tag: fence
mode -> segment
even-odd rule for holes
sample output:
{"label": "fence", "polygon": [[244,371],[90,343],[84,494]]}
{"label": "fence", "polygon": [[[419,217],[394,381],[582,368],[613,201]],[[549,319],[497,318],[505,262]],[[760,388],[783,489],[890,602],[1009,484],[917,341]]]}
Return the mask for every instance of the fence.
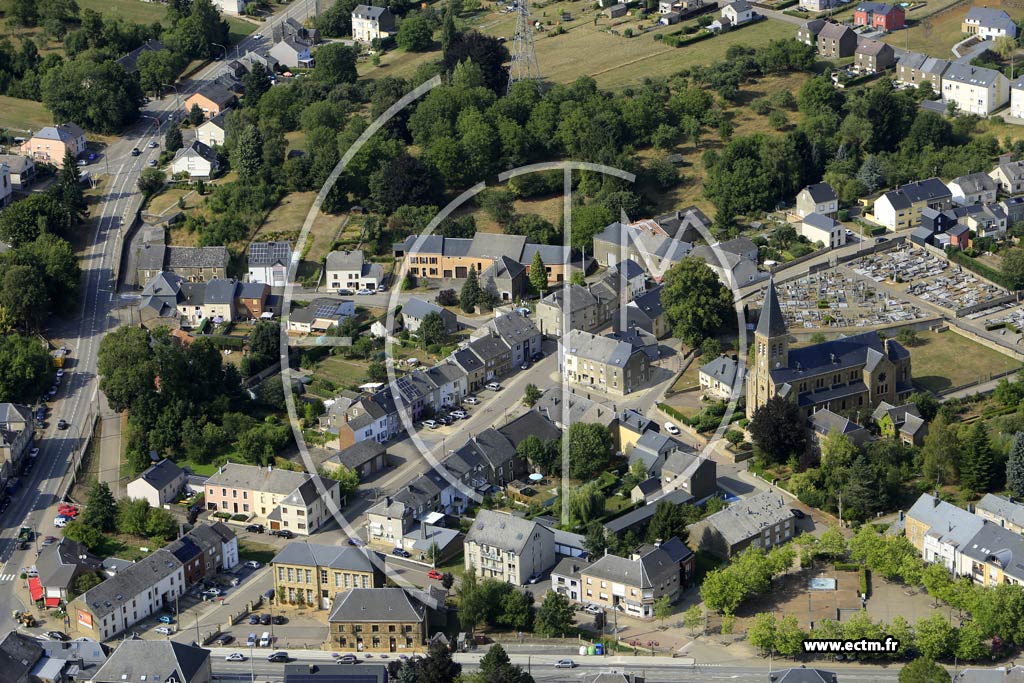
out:
{"label": "fence", "polygon": [[[89,406],[89,410],[83,424],[80,442],[77,449],[73,449],[69,459],[68,465],[58,489],[58,498],[63,499],[68,495],[76,480],[84,455],[90,444],[95,430],[95,426],[98,419],[98,400],[94,397]],[[101,457],[96,452],[93,457]]]}

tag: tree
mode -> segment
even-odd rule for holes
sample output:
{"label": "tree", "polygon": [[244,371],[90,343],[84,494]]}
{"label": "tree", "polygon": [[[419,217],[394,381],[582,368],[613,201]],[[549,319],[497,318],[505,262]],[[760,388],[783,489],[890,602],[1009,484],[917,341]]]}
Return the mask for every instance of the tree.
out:
{"label": "tree", "polygon": [[117,528],[122,532],[142,537],[146,532],[146,526],[150,511],[150,507],[148,501],[144,499],[123,499],[117,505]]}
{"label": "tree", "polygon": [[162,94],[165,86],[173,84],[182,68],[184,66],[179,56],[171,50],[165,49],[158,51],[144,51],[139,54],[136,62],[140,86],[144,92],[151,92],[157,95]]}
{"label": "tree", "polygon": [[565,436],[569,441],[570,475],[575,478],[585,480],[597,476],[607,465],[612,446],[612,439],[607,429],[599,423],[573,423],[569,428]]}
{"label": "tree", "polygon": [[653,608],[654,617],[659,620],[664,625],[665,620],[672,616],[673,610],[671,601],[668,595],[664,595],[654,601]]}
{"label": "tree", "polygon": [[700,589],[701,598],[709,609],[725,615],[733,614],[740,603],[744,600],[748,593],[746,585],[736,572],[723,569],[710,570],[706,575]]}
{"label": "tree", "polygon": [[543,442],[535,434],[530,434],[518,444],[516,450],[518,455],[526,459],[533,467],[549,473],[555,473],[558,469],[558,455],[557,442]]}
{"label": "tree", "polygon": [[930,422],[935,418],[938,412],[939,404],[931,392],[915,392],[909,397],[908,402],[914,404],[917,408],[921,416],[925,421]]}
{"label": "tree", "polygon": [[377,170],[372,173],[369,180],[370,196],[378,209],[384,212],[396,212],[403,206],[427,206],[436,195],[436,179],[431,168],[418,159],[406,153],[401,153],[384,161]]}
{"label": "tree", "polygon": [[531,408],[542,396],[542,393],[537,386],[531,383],[528,383],[524,390],[524,396],[522,400],[523,404]]}
{"label": "tree", "polygon": [[1024,432],[1019,432],[1015,435],[1013,444],[1007,462],[1006,478],[1007,482],[1007,488],[1012,492],[1015,497],[1024,497]]}
{"label": "tree", "polygon": [[2,334],[0,338],[0,402],[32,403],[49,385],[53,374],[52,362],[46,348],[37,338],[11,334]]}
{"label": "tree", "polygon": [[769,463],[785,462],[792,455],[801,455],[806,447],[806,437],[798,407],[793,403],[779,397],[773,397],[755,411],[748,427],[759,456]]}
{"label": "tree", "polygon": [[148,332],[142,328],[121,327],[103,337],[100,343],[97,360],[97,368],[101,377],[100,387],[115,408],[119,410],[135,405],[136,401],[153,391],[156,374],[154,351],[151,346]]}
{"label": "tree", "polygon": [[565,493],[568,497],[568,508],[570,523],[575,527],[583,526],[604,513],[605,499],[596,482],[592,481],[586,484],[569,490]]}
{"label": "tree", "polygon": [[1018,247],[1002,250],[1001,269],[1011,288],[1016,289],[1024,288],[1024,248]]}
{"label": "tree", "polygon": [[539,250],[534,253],[531,264],[529,278],[531,289],[538,294],[542,296],[546,293],[548,282],[546,267],[543,261]]}
{"label": "tree", "polygon": [[395,43],[400,47],[410,52],[427,52],[433,47],[433,32],[436,20],[432,13],[422,12],[408,13],[401,21]]}
{"label": "tree", "polygon": [[607,541],[603,527],[600,523],[595,521],[588,524],[584,538],[584,550],[592,557],[602,557],[607,547]]}
{"label": "tree", "polygon": [[444,52],[442,66],[444,73],[452,74],[460,63],[470,61],[479,67],[485,87],[496,93],[503,93],[507,84],[507,72],[503,66],[511,59],[508,50],[497,37],[472,31],[457,32]]}
{"label": "tree", "polygon": [[753,646],[758,648],[764,654],[775,652],[776,646],[776,638],[777,624],[775,616],[773,612],[763,612],[755,615],[753,620],[747,631],[747,639]]}
{"label": "tree", "polygon": [[193,104],[188,115],[188,120],[191,125],[196,126],[200,125],[205,120],[205,115],[198,104]]}
{"label": "tree", "polygon": [[692,633],[701,626],[704,620],[704,616],[699,604],[693,604],[684,612],[682,617],[684,627],[690,630]]}
{"label": "tree", "polygon": [[424,317],[417,331],[424,346],[429,346],[444,343],[448,337],[444,321],[440,314],[436,312],[431,312]]}
{"label": "tree", "polygon": [[94,550],[100,547],[105,541],[105,537],[102,531],[94,526],[87,523],[84,519],[80,518],[69,523],[64,527],[63,532],[64,537],[80,543],[86,546],[89,550]]}
{"label": "tree", "polygon": [[39,19],[38,5],[36,0],[12,0],[8,10],[14,23],[23,27],[31,27],[36,25]]}
{"label": "tree", "polygon": [[979,420],[969,426],[963,443],[964,449],[962,454],[961,473],[961,483],[970,490],[981,493],[989,491],[993,485],[996,474],[995,469],[995,455],[993,454],[984,422]]}
{"label": "tree", "polygon": [[949,683],[950,675],[943,667],[932,660],[925,657],[921,657],[906,664],[900,671],[898,675],[898,683]]}
{"label": "tree", "polygon": [[574,610],[566,595],[553,591],[549,591],[537,611],[535,618],[535,631],[542,635],[551,637],[560,636],[574,631]]}
{"label": "tree", "polygon": [[669,539],[675,536],[685,541],[687,536],[687,525],[699,518],[699,513],[692,506],[684,505],[676,505],[660,500],[656,505],[654,513],[648,526],[646,536],[649,542]]}
{"label": "tree", "polygon": [[526,631],[530,630],[534,618],[533,601],[532,595],[518,590],[509,590],[501,599],[501,615],[498,620],[502,625],[517,631]]}
{"label": "tree", "polygon": [[165,172],[155,168],[147,168],[142,170],[137,181],[137,185],[140,191],[147,197],[157,194],[163,187],[166,180]]}
{"label": "tree", "polygon": [[921,455],[923,475],[928,480],[938,484],[955,482],[957,478],[960,450],[959,441],[956,430],[949,425],[941,411],[929,426],[928,434],[924,438]]}
{"label": "tree", "polygon": [[250,71],[243,76],[242,81],[244,87],[245,97],[245,102],[247,106],[255,106],[266,92],[270,90],[271,86],[270,74],[265,67],[261,63],[257,62],[250,67]]}
{"label": "tree", "polygon": [[732,298],[728,288],[724,286],[707,264],[699,259],[687,256],[670,269],[663,278],[662,302],[669,302],[665,309],[665,316],[672,328],[673,335],[692,347],[697,347],[707,337],[712,336],[723,324],[732,307]]}
{"label": "tree", "polygon": [[511,664],[509,658],[500,644],[494,644],[480,660],[479,671],[470,677],[472,683],[533,683],[533,678],[519,666]]}
{"label": "tree", "polygon": [[459,299],[454,289],[444,289],[439,291],[435,300],[438,305],[447,307],[459,305]]}
{"label": "tree", "polygon": [[16,320],[20,322],[26,331],[35,331],[41,325],[50,305],[50,301],[44,283],[40,281],[36,271],[32,267],[24,265],[15,265],[8,268],[0,284],[0,306]]}
{"label": "tree", "polygon": [[92,588],[102,583],[103,579],[93,572],[86,572],[78,576],[72,581],[70,593],[70,598],[72,599],[86,592]]}
{"label": "tree", "polygon": [[57,203],[66,210],[73,225],[84,219],[87,214],[87,204],[83,188],[81,175],[75,157],[68,151],[65,155],[55,183],[50,189],[50,193]]}
{"label": "tree", "polygon": [[137,119],[142,94],[137,81],[132,78],[125,78],[123,68],[113,60],[97,61],[85,56],[80,57],[55,65],[43,75],[41,83],[42,102],[57,120],[75,121],[87,129],[105,134],[113,134]]}
{"label": "tree", "polygon": [[115,500],[107,483],[98,481],[93,483],[89,490],[86,509],[82,516],[85,523],[102,532],[110,532],[116,530],[117,508]]}
{"label": "tree", "polygon": [[794,658],[798,655],[803,652],[803,642],[807,635],[800,627],[795,615],[786,615],[778,623],[775,636],[775,646],[777,651],[784,656]]}
{"label": "tree", "polygon": [[325,470],[322,474],[326,477],[339,482],[340,490],[340,495],[343,500],[350,494],[356,490],[359,484],[359,473],[356,471],[343,465],[331,470]]}
{"label": "tree", "polygon": [[439,643],[434,642],[429,645],[427,657],[421,662],[420,670],[419,683],[449,683],[458,679],[462,671],[462,665],[453,661],[451,654],[447,647]]}
{"label": "tree", "polygon": [[955,632],[943,612],[934,612],[927,617],[919,620],[915,626],[917,646],[923,656],[930,659],[940,659],[951,653],[955,639]]}
{"label": "tree", "polygon": [[459,298],[461,310],[468,314],[473,313],[476,305],[481,295],[481,289],[477,277],[475,269],[470,268],[465,281],[462,286]]}
{"label": "tree", "polygon": [[243,179],[254,179],[259,176],[263,168],[263,138],[258,128],[254,125],[247,125],[238,132],[231,159],[232,165]]}
{"label": "tree", "polygon": [[979,660],[990,651],[985,634],[976,620],[971,619],[964,622],[956,631],[956,645],[954,650],[956,657],[962,660],[971,661]]}
{"label": "tree", "polygon": [[315,79],[330,86],[334,86],[346,83],[355,83],[358,77],[356,65],[358,54],[355,48],[339,43],[329,43],[317,49],[315,66],[313,74]]}
{"label": "tree", "polygon": [[166,542],[174,539],[177,533],[177,522],[173,516],[168,511],[161,508],[151,508],[146,524],[146,535],[151,538]]}
{"label": "tree", "polygon": [[612,222],[618,218],[610,209],[601,204],[590,204],[574,207],[572,211],[572,224],[571,238],[572,246],[578,248],[590,248],[593,243],[593,238]]}

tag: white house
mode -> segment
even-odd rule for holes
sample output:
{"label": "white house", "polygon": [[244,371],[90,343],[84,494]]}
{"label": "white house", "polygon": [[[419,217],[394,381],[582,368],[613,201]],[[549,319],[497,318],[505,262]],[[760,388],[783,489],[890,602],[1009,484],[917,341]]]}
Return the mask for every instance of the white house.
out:
{"label": "white house", "polygon": [[146,499],[151,507],[160,507],[165,504],[173,502],[183,490],[186,480],[186,473],[170,460],[164,459],[142,472],[140,476],[127,485],[127,497],[133,499]]}
{"label": "white house", "polygon": [[352,36],[356,41],[368,43],[376,39],[384,39],[395,33],[395,18],[388,8],[369,5],[357,5],[351,14]]}
{"label": "white house", "polygon": [[966,16],[962,25],[963,32],[972,35],[976,35],[984,39],[992,39],[1000,37],[1016,37],[1017,27],[1013,20],[1005,11],[984,7],[974,7],[970,9]]}
{"label": "white house", "polygon": [[806,238],[812,243],[821,243],[826,248],[837,248],[846,244],[845,229],[841,223],[829,217],[816,213],[811,213],[798,224],[798,233]]}
{"label": "white house", "polygon": [[958,63],[951,63],[942,78],[942,97],[945,102],[955,102],[960,112],[987,116],[1009,102],[1009,81],[1004,75],[995,70]]}
{"label": "white house", "polygon": [[720,14],[721,17],[729,20],[732,26],[737,26],[750,21],[753,19],[753,10],[747,0],[736,0],[728,4],[723,7]]}
{"label": "white house", "polygon": [[275,242],[254,242],[250,244],[248,252],[248,281],[267,284],[273,287],[283,286],[287,279],[287,272],[292,256],[292,249],[289,241],[277,241]]}
{"label": "white house", "polygon": [[224,146],[226,135],[225,115],[231,110],[221,112],[212,118],[205,121],[196,128],[196,139],[200,142],[210,147],[217,146]]}
{"label": "white house", "polygon": [[998,188],[998,183],[987,174],[982,172],[977,172],[958,177],[948,182],[947,186],[951,192],[953,201],[960,206],[967,206],[977,204],[986,204],[995,202]]}
{"label": "white house", "polygon": [[246,0],[213,0],[213,4],[224,14],[232,15],[236,16],[244,14],[245,8]]}
{"label": "white house", "polygon": [[1006,194],[1013,195],[1024,192],[1024,162],[1020,161],[1001,161],[988,175],[997,182],[1001,191]]}
{"label": "white house", "polygon": [[633,301],[636,297],[641,295],[646,292],[646,286],[647,274],[641,266],[631,259],[627,258],[621,262],[609,268],[609,270],[617,272],[625,281],[625,290],[626,301]]}
{"label": "white house", "polygon": [[4,208],[10,203],[13,192],[13,186],[11,176],[10,168],[6,163],[0,162],[0,208]]}
{"label": "white house", "polygon": [[1017,79],[1010,84],[1010,116],[1016,118],[1024,118],[1024,77]]}
{"label": "white house", "polygon": [[172,176],[182,173],[186,173],[190,179],[210,179],[219,169],[219,162],[216,154],[210,146],[195,139],[191,144],[180,149],[176,153],[169,168]]}
{"label": "white house", "polygon": [[834,218],[838,210],[838,197],[831,185],[825,182],[808,185],[797,194],[796,201],[796,214],[802,218],[814,213]]}
{"label": "white house", "polygon": [[361,289],[376,291],[383,282],[384,272],[382,265],[377,263],[370,263],[366,261],[363,251],[359,250],[351,251],[331,251],[326,258],[326,276],[327,286],[332,290],[347,289],[351,291],[357,291]]}

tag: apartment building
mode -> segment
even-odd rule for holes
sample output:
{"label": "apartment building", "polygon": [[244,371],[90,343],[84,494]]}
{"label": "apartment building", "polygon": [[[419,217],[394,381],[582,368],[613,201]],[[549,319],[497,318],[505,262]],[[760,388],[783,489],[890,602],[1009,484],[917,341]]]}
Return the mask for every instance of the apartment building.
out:
{"label": "apartment building", "polygon": [[378,588],[383,585],[383,576],[370,559],[368,551],[358,547],[315,544],[302,541],[294,541],[287,544],[273,559],[270,564],[275,591],[279,597],[283,593],[285,601],[292,604],[304,604],[321,609],[330,609],[334,596],[356,588]]}
{"label": "apartment building", "polygon": [[794,533],[794,516],[783,498],[771,492],[762,492],[742,500],[691,525],[689,532],[689,544],[695,551],[704,550],[724,559],[732,558],[748,547],[759,547],[767,550],[790,540]]}
{"label": "apartment building", "polygon": [[473,571],[479,578],[492,578],[519,586],[526,585],[531,577],[538,576],[556,564],[554,534],[552,530],[534,521],[527,520],[507,513],[487,510],[480,510],[470,529],[465,541],[465,566],[467,571]]}

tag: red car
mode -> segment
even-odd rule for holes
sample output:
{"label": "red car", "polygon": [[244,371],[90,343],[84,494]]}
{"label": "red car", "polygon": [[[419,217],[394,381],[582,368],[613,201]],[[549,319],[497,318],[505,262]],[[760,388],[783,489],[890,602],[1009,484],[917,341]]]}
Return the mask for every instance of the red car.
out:
{"label": "red car", "polygon": [[61,515],[73,518],[76,517],[79,511],[76,507],[68,505],[63,505],[58,508],[58,513]]}
{"label": "red car", "polygon": [[427,574],[428,578],[436,580],[440,580],[443,578],[443,574],[435,569],[431,569]]}

